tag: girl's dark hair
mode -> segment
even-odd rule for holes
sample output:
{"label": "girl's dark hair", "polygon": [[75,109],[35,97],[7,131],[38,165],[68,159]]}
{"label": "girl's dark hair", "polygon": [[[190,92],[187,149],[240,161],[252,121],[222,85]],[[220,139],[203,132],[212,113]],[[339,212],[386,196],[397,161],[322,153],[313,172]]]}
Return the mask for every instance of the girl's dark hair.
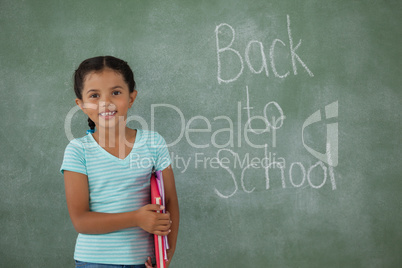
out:
{"label": "girl's dark hair", "polygon": [[[82,100],[82,92],[86,76],[91,72],[99,72],[107,68],[111,69],[119,73],[123,76],[124,81],[127,83],[130,94],[134,91],[136,84],[135,85],[134,75],[132,71],[127,62],[112,56],[99,56],[84,60],[75,71],[74,76],[74,90],[77,98]],[[91,129],[95,129],[95,123],[88,117],[88,124]]]}

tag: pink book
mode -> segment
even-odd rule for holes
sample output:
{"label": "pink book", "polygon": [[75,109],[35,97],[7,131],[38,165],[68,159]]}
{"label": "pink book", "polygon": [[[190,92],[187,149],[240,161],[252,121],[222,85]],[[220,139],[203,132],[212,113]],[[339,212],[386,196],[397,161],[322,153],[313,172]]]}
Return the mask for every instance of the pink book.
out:
{"label": "pink book", "polygon": [[[164,200],[163,181],[160,176],[158,179],[156,174],[153,172],[151,176],[151,203],[154,204],[164,205]],[[167,257],[166,254],[166,248],[165,246],[167,242],[166,237],[157,235],[154,235],[155,254],[157,266],[157,268],[166,268],[165,261]],[[163,214],[166,211],[162,211]],[[161,172],[159,171],[160,175],[161,175]],[[158,213],[160,213],[159,210]]]}

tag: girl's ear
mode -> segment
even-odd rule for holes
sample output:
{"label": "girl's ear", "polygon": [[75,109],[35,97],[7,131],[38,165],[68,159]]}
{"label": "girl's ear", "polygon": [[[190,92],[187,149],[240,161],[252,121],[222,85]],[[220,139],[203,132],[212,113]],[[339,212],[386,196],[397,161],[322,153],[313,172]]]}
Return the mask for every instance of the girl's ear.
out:
{"label": "girl's ear", "polygon": [[83,110],[83,101],[81,99],[77,98],[75,100],[76,104],[80,107],[81,110]]}
{"label": "girl's ear", "polygon": [[130,99],[129,100],[129,107],[130,109],[133,104],[136,98],[138,92],[136,91],[138,90],[135,90],[129,94]]}

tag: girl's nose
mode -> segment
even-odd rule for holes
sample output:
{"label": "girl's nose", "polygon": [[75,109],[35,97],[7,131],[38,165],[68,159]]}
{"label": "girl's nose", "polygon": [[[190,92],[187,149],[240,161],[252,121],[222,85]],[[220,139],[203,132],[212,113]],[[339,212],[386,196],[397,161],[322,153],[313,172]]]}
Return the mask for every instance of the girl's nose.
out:
{"label": "girl's nose", "polygon": [[109,104],[109,102],[107,101],[100,101],[99,104],[100,107],[107,107]]}
{"label": "girl's nose", "polygon": [[108,96],[102,96],[102,97],[99,102],[100,107],[105,107],[109,106],[110,102],[110,100]]}
{"label": "girl's nose", "polygon": [[106,99],[107,100],[103,100],[99,101],[99,108],[105,108],[110,110],[114,110],[116,107],[110,100]]}

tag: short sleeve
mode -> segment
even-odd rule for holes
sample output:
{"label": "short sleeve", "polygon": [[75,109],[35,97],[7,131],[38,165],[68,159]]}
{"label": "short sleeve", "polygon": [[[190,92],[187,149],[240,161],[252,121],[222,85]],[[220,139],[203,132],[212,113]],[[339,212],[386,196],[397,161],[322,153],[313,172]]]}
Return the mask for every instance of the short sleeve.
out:
{"label": "short sleeve", "polygon": [[60,171],[63,175],[65,169],[66,170],[84,174],[87,175],[86,163],[85,156],[85,152],[83,144],[76,140],[72,140],[67,146],[65,150],[62,166],[61,165]]}
{"label": "short sleeve", "polygon": [[171,163],[171,161],[169,153],[166,142],[163,137],[159,134],[155,132],[154,138],[155,138],[156,151],[155,170],[163,170],[168,167]]}

